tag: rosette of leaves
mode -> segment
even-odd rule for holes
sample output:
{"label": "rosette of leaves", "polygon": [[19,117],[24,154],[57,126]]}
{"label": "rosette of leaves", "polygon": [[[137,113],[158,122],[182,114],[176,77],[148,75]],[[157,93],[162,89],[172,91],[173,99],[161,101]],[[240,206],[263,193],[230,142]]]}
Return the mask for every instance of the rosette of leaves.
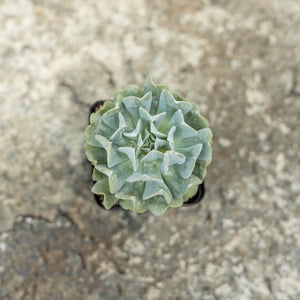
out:
{"label": "rosette of leaves", "polygon": [[93,175],[94,185],[91,192],[104,196],[103,204],[106,209],[110,209],[113,205],[119,205],[125,209],[140,213],[150,210],[154,215],[162,215],[170,207],[179,207],[197,192],[198,185],[202,183],[206,173],[206,167],[211,161],[211,145],[212,133],[208,126],[208,122],[199,114],[197,105],[183,98],[177,93],[171,92],[166,85],[154,85],[149,77],[144,84],[144,89],[140,89],[137,85],[131,85],[125,90],[118,91],[114,94],[113,101],[106,101],[101,109],[91,115],[90,123],[85,132],[87,158],[94,166]]}

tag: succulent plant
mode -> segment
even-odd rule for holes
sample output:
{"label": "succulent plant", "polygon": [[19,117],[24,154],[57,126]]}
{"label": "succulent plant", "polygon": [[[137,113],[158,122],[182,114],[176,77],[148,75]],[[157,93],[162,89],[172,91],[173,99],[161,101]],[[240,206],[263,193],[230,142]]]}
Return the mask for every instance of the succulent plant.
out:
{"label": "succulent plant", "polygon": [[172,93],[166,85],[154,85],[149,77],[145,82],[143,90],[136,85],[129,85],[127,89],[115,92],[113,101],[106,101],[101,109],[91,115],[90,123],[85,132],[87,159],[94,165],[93,175],[94,185],[91,192],[104,196],[103,205],[107,210],[117,204],[128,210],[140,213],[149,210],[155,215],[162,215],[170,207],[176,207],[180,206],[197,192],[198,186],[204,179],[206,172],[206,167],[211,161],[211,145],[212,133],[208,126],[208,122],[199,114],[197,105],[181,97],[178,93]]}

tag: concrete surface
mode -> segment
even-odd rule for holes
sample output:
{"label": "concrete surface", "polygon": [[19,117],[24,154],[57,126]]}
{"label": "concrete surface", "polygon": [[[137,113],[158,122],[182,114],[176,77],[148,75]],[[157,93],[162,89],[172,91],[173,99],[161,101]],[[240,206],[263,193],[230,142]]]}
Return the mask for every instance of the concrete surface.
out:
{"label": "concrete surface", "polygon": [[[299,251],[300,173],[299,169],[300,123],[300,6],[299,0],[201,1],[124,0],[120,1],[72,0],[0,0],[0,284],[0,299],[88,299],[236,299],[300,299]],[[122,212],[106,212],[97,207],[90,192],[90,169],[85,159],[83,134],[87,121],[88,108],[95,100],[111,98],[113,91],[135,82],[141,84],[150,73],[155,83],[164,83],[198,103],[202,114],[207,117],[214,133],[213,162],[208,169],[206,198],[200,206],[169,210],[162,218]]]}

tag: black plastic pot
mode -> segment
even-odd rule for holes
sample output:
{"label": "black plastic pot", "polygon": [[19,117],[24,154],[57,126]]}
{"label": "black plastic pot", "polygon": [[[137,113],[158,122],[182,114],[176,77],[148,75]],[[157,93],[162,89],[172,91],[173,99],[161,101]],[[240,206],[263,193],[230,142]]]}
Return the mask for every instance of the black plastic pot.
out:
{"label": "black plastic pot", "polygon": [[[205,185],[204,180],[198,187],[197,193],[192,197],[188,200],[184,202],[183,206],[190,206],[198,203],[204,198],[205,194]],[[93,113],[100,109],[103,105],[105,101],[112,101],[110,100],[97,100],[90,108],[89,113],[89,117]],[[102,203],[104,199],[102,195],[93,194],[96,202],[101,208],[105,209],[105,208]],[[121,206],[116,204],[116,205],[111,208],[110,210],[124,210]],[[91,170],[93,174],[93,169],[94,167],[91,163]],[[89,118],[88,122],[91,120]],[[93,181],[94,185],[95,181]]]}

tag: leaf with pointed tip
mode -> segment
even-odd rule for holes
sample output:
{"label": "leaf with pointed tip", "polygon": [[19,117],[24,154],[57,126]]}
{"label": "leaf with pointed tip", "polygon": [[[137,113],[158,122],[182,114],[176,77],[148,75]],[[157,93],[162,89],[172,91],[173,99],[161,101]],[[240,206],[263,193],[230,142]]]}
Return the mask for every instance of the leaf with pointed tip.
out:
{"label": "leaf with pointed tip", "polygon": [[162,133],[158,130],[157,129],[153,123],[151,123],[150,126],[150,132],[156,136],[160,138],[164,138],[167,136],[163,133]]}
{"label": "leaf with pointed tip", "polygon": [[125,89],[127,90],[119,90],[114,93],[113,97],[114,101],[118,103],[119,104],[121,103],[123,98],[129,96],[142,97],[144,94],[142,89],[141,89],[136,85],[130,85]]}
{"label": "leaf with pointed tip", "polygon": [[[101,115],[103,114],[101,110],[99,110],[95,113],[91,114],[90,119],[90,124],[87,128],[86,131],[85,135],[86,133],[85,139],[86,137],[87,142],[91,142],[95,137],[96,134],[100,134],[105,132],[106,135],[111,135],[114,133],[114,129],[110,127],[106,124],[103,121]],[[98,144],[100,143],[96,142],[97,145],[100,145]]]}
{"label": "leaf with pointed tip", "polygon": [[98,114],[100,116],[101,116],[109,110],[115,107],[114,102],[109,100],[105,101],[102,108],[95,113]]}
{"label": "leaf with pointed tip", "polygon": [[96,131],[96,127],[92,125],[90,125],[86,128],[85,133],[86,144],[96,147],[98,147],[102,148],[101,144],[96,140],[95,136],[98,134],[100,134]]}
{"label": "leaf with pointed tip", "polygon": [[172,92],[173,95],[177,102],[178,100],[178,102],[181,101],[188,101],[188,100],[183,98],[180,93],[176,92]]}
{"label": "leaf with pointed tip", "polygon": [[190,137],[177,137],[175,140],[176,144],[174,144],[174,149],[187,148],[195,145],[196,144],[201,144],[200,138],[197,136],[194,136]]}
{"label": "leaf with pointed tip", "polygon": [[115,91],[113,95],[113,99],[115,103],[118,103],[118,106],[120,104],[122,100],[125,96],[125,91],[123,90],[119,90]]}
{"label": "leaf with pointed tip", "polygon": [[198,114],[200,113],[196,113],[193,111],[189,111],[185,116],[185,122],[189,125],[196,130],[197,130],[208,127],[208,121],[203,117]]}
{"label": "leaf with pointed tip", "polygon": [[143,200],[147,200],[154,197],[159,196],[159,195],[164,197],[166,202],[169,204],[170,203],[172,199],[172,195],[170,191],[164,182],[147,181],[145,185],[145,189],[143,195]]}
{"label": "leaf with pointed tip", "polygon": [[200,153],[203,146],[201,143],[198,143],[192,146],[181,148],[176,148],[176,151],[183,154],[186,158],[187,159],[191,158],[196,159],[197,159]]}
{"label": "leaf with pointed tip", "polygon": [[167,139],[169,143],[171,150],[175,150],[174,134],[174,133],[176,130],[176,126],[173,126],[168,133]]}
{"label": "leaf with pointed tip", "polygon": [[137,171],[132,173],[127,179],[127,182],[131,182],[148,181],[153,181],[162,182],[161,174],[159,169],[155,163],[148,164],[144,163],[145,164],[140,164],[140,165]]}
{"label": "leaf with pointed tip", "polygon": [[139,108],[141,104],[140,99],[136,97],[132,96],[128,96],[123,99],[122,103],[125,107],[129,113],[134,124],[136,125],[139,119]]}
{"label": "leaf with pointed tip", "polygon": [[192,111],[193,107],[193,106],[190,102],[186,101],[181,101],[183,102],[179,102],[178,105],[181,110],[183,114],[184,115],[185,115],[189,112]]}
{"label": "leaf with pointed tip", "polygon": [[165,162],[168,166],[169,167],[175,164],[179,164],[179,165],[184,163],[186,159],[184,155],[178,152],[174,151],[166,151],[165,155],[164,153],[164,158]]}
{"label": "leaf with pointed tip", "polygon": [[169,205],[168,204],[163,196],[157,196],[152,198],[147,201],[148,203],[149,210],[156,216],[159,216],[165,213]]}
{"label": "leaf with pointed tip", "polygon": [[144,131],[143,143],[150,137],[150,133],[146,127]]}
{"label": "leaf with pointed tip", "polygon": [[135,172],[127,178],[127,182],[131,182],[148,181],[154,181],[161,182],[161,178],[158,176],[154,174],[147,174],[139,173]]}
{"label": "leaf with pointed tip", "polygon": [[[164,151],[166,151],[169,147],[169,143],[165,140],[161,139],[157,137],[156,136],[154,147],[155,150],[159,150],[160,153],[164,153]],[[173,151],[172,147],[171,148]]]}
{"label": "leaf with pointed tip", "polygon": [[183,196],[182,197],[182,198],[184,202],[188,200],[192,197],[197,193],[199,184],[200,184],[202,183],[201,179],[194,175],[190,175],[192,176],[188,179],[188,186],[187,190]]}
{"label": "leaf with pointed tip", "polygon": [[130,160],[132,164],[133,169],[135,172],[138,166],[138,162],[136,157],[135,148],[129,147],[119,147],[118,150],[119,151],[127,155]]}
{"label": "leaf with pointed tip", "polygon": [[196,160],[192,158],[187,158],[185,164],[177,166],[178,171],[180,172],[182,178],[186,179],[191,175],[195,165]]}
{"label": "leaf with pointed tip", "polygon": [[142,107],[140,107],[139,110],[139,114],[141,118],[147,121],[153,123],[151,122],[157,121],[163,118],[166,114],[166,112],[164,112],[154,115],[150,115],[150,114],[147,110]]}
{"label": "leaf with pointed tip", "polygon": [[179,108],[174,114],[170,120],[169,121],[168,126],[167,124],[168,129],[173,128],[171,127],[176,126],[182,123],[184,123],[184,117],[181,110]]}
{"label": "leaf with pointed tip", "polygon": [[176,169],[173,165],[169,168],[174,170],[171,171],[167,174],[162,174],[164,181],[168,187],[174,198],[180,198],[186,191],[188,183],[188,180],[183,178],[181,178],[181,176],[177,174]]}
{"label": "leaf with pointed tip", "polygon": [[152,94],[156,91],[155,86],[155,85],[152,80],[150,76],[145,80],[144,87],[144,94],[149,93],[147,92],[152,92]]}
{"label": "leaf with pointed tip", "polygon": [[132,211],[138,213],[143,213],[147,211],[148,209],[148,205],[146,201],[130,200],[119,200],[119,202],[121,206],[123,209]]}
{"label": "leaf with pointed tip", "polygon": [[145,184],[144,182],[138,182],[132,183],[126,182],[120,190],[116,193],[116,197],[120,199],[119,203],[124,209],[128,209],[139,213],[145,212],[148,208],[147,201],[143,201],[142,198],[143,193]]}
{"label": "leaf with pointed tip", "polygon": [[116,144],[116,145],[120,146],[126,144],[126,140],[123,136],[123,133],[124,131],[127,127],[126,123],[122,114],[119,111],[118,119],[119,117],[119,128],[114,132],[110,138],[110,140]]}
{"label": "leaf with pointed tip", "polygon": [[144,95],[144,96],[140,98],[141,103],[141,107],[143,107],[146,111],[150,111],[151,110],[152,98],[152,94],[153,93],[149,92],[148,93]]}
{"label": "leaf with pointed tip", "polygon": [[115,193],[123,186],[127,179],[132,173],[132,168],[130,160],[122,162],[113,168],[108,168],[104,165],[96,165],[95,168],[99,171],[106,175],[109,179],[108,184],[109,182],[109,190],[111,193]]}
{"label": "leaf with pointed tip", "polygon": [[150,112],[152,114],[156,114],[154,113],[158,110],[157,109],[159,102],[160,95],[163,90],[169,88],[165,85],[159,84],[160,85],[155,85],[150,77],[148,77],[145,82],[144,87],[144,92],[145,94],[150,91],[151,91],[152,95],[152,99],[153,99]]}
{"label": "leaf with pointed tip", "polygon": [[134,130],[130,132],[124,132],[124,136],[125,136],[129,138],[133,138],[137,137],[141,130],[141,120],[138,120],[137,124]]}
{"label": "leaf with pointed tip", "polygon": [[90,122],[91,126],[93,124],[99,124],[97,123],[101,122],[101,115],[100,111],[99,111],[92,113],[90,116]]}
{"label": "leaf with pointed tip", "polygon": [[108,185],[108,183],[107,176],[101,172],[99,171],[95,168],[93,170],[92,179],[95,181],[103,181],[105,179]]}
{"label": "leaf with pointed tip", "polygon": [[126,159],[126,157],[124,157],[124,155],[118,153],[114,148],[113,143],[108,140],[104,137],[100,135],[96,135],[96,138],[106,151],[107,153],[107,166],[110,168],[118,164]]}
{"label": "leaf with pointed tip", "polygon": [[114,108],[107,111],[107,112],[102,115],[102,120],[106,125],[115,130],[118,128],[119,118],[119,108]]}
{"label": "leaf with pointed tip", "polygon": [[142,164],[143,163],[147,162],[151,162],[161,160],[165,159],[164,158],[164,154],[159,151],[155,150],[153,150],[150,152],[141,159]]}
{"label": "leaf with pointed tip", "polygon": [[107,186],[107,182],[104,181],[106,180],[100,180],[102,181],[97,181],[94,185],[92,189],[92,192],[95,194],[101,195],[101,193],[104,197],[103,204],[106,209],[110,209],[113,206],[118,202],[118,200],[114,195],[109,192]]}
{"label": "leaf with pointed tip", "polygon": [[172,198],[172,200],[169,205],[171,207],[176,208],[174,207],[179,207],[183,205],[183,198]]}
{"label": "leaf with pointed tip", "polygon": [[95,194],[103,194],[107,193],[107,190],[106,185],[104,181],[97,181],[92,188],[92,192]]}
{"label": "leaf with pointed tip", "polygon": [[140,89],[138,85],[134,84],[133,85],[129,85],[126,89],[125,92],[125,96],[132,96],[139,97],[143,97],[144,94],[142,89]]}
{"label": "leaf with pointed tip", "polygon": [[199,138],[202,143],[208,143],[212,138],[212,133],[210,129],[208,128],[203,128],[199,130],[198,129],[197,134]]}
{"label": "leaf with pointed tip", "polygon": [[142,195],[144,190],[145,183],[143,182],[133,182],[135,183],[129,182],[125,182],[125,183],[120,190],[116,193],[116,197],[117,197],[120,199],[126,200],[130,200],[135,201],[135,198],[139,198],[142,199]]}
{"label": "leaf with pointed tip", "polygon": [[174,139],[185,137],[195,137],[197,135],[197,131],[184,122],[182,123],[177,125],[176,127],[176,131],[174,133]]}
{"label": "leaf with pointed tip", "polygon": [[211,161],[212,153],[212,152],[210,144],[206,143],[202,145],[204,146],[203,147],[198,158],[198,160],[201,160],[209,162]]}
{"label": "leaf with pointed tip", "polygon": [[175,99],[169,90],[165,89],[161,92],[160,96],[157,111],[157,113],[165,112],[170,110],[170,109],[175,111],[176,110],[178,109],[178,106]]}
{"label": "leaf with pointed tip", "polygon": [[189,177],[188,188],[188,189],[192,187],[193,186],[197,186],[202,183],[202,180],[198,177],[194,175],[192,175]]}
{"label": "leaf with pointed tip", "polygon": [[88,144],[85,145],[86,154],[87,158],[93,165],[106,163],[107,159],[106,156],[106,151],[102,148],[92,146]]}
{"label": "leaf with pointed tip", "polygon": [[186,158],[185,163],[177,166],[176,167],[182,178],[186,179],[191,176],[193,170],[195,166],[196,160],[199,155],[202,148],[202,144],[196,144],[196,145],[186,148],[180,148],[175,150],[183,154]]}
{"label": "leaf with pointed tip", "polygon": [[177,110],[180,109],[184,115],[190,111],[193,110],[193,106],[191,102],[185,101],[182,99],[181,101],[177,101],[174,96],[169,90],[166,89],[162,91],[160,95],[159,103],[157,112],[165,111],[169,111],[171,109]]}
{"label": "leaf with pointed tip", "polygon": [[183,196],[182,198],[184,202],[185,202],[195,195],[197,193],[198,187],[199,186],[195,185],[191,187],[190,187]]}
{"label": "leaf with pointed tip", "polygon": [[135,209],[136,205],[135,206],[136,200],[136,198],[135,197],[131,197],[134,199],[127,199],[125,200],[121,199],[120,198],[119,203],[123,209],[133,211],[134,213]]}
{"label": "leaf with pointed tip", "polygon": [[143,146],[143,141],[141,133],[139,133],[138,136],[136,147],[137,148],[136,155],[138,156],[140,154],[142,146]]}
{"label": "leaf with pointed tip", "polygon": [[207,163],[205,161],[197,160],[195,164],[195,166],[193,170],[193,175],[194,175],[201,179],[201,181],[203,181],[205,177],[206,173],[206,169]]}

